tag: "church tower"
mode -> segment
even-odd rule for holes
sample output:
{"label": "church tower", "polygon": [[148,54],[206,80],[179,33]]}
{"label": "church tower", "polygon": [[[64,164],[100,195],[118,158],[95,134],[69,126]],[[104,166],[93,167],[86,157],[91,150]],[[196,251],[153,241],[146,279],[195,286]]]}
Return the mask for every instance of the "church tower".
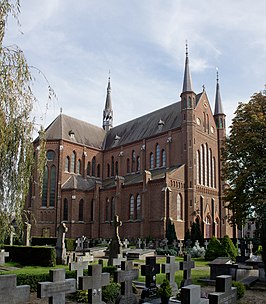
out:
{"label": "church tower", "polygon": [[110,130],[113,126],[113,114],[111,98],[111,90],[110,77],[109,75],[108,82],[106,99],[105,108],[103,112],[103,128],[106,132]]}
{"label": "church tower", "polygon": [[182,149],[183,153],[183,161],[185,164],[185,206],[185,231],[191,226],[193,219],[192,215],[194,211],[194,203],[196,195],[195,174],[195,170],[194,157],[195,153],[194,149],[195,127],[195,116],[194,112],[196,105],[196,95],[193,90],[192,83],[189,66],[188,47],[186,44],[186,54],[184,75],[183,86],[182,92],[180,96],[181,98],[181,103],[182,125],[181,129],[182,131],[183,145]]}

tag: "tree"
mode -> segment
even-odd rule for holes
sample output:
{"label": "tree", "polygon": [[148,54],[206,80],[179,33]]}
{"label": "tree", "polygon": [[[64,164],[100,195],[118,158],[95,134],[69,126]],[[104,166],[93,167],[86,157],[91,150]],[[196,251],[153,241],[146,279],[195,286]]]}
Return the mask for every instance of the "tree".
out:
{"label": "tree", "polygon": [[166,238],[167,238],[169,246],[171,244],[173,244],[174,240],[177,240],[176,231],[175,232],[175,227],[174,223],[170,217],[167,222]]}
{"label": "tree", "polygon": [[[10,224],[14,218],[19,228],[22,226],[22,218],[24,205],[28,192],[34,157],[32,141],[34,126],[34,118],[32,114],[33,106],[36,101],[36,99],[31,89],[32,79],[30,68],[22,51],[18,46],[6,47],[3,44],[8,16],[11,15],[18,21],[18,15],[20,11],[20,0],[1,0],[0,11],[0,241],[3,241],[9,233],[11,227]],[[44,153],[45,149],[41,149],[39,160],[40,178],[42,178],[42,170],[45,160]],[[43,142],[43,132],[40,132],[41,144],[40,146],[44,148]],[[53,92],[49,87],[49,96],[52,96]]]}
{"label": "tree", "polygon": [[240,103],[235,113],[229,136],[226,141],[224,153],[224,170],[225,180],[227,180],[228,186],[225,192],[225,199],[229,202],[228,207],[232,212],[232,216],[230,220],[232,224],[236,224],[240,227],[245,224],[246,219],[250,216],[255,217],[258,224],[261,242],[263,249],[263,258],[265,266],[266,264],[266,143],[265,139],[266,135],[266,95],[263,93],[257,93],[253,95],[248,103]]}

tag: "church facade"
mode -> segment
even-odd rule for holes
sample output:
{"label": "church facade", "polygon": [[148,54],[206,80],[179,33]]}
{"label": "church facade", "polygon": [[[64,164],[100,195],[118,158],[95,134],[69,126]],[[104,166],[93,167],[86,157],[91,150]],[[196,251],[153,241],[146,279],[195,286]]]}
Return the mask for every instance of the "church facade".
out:
{"label": "church facade", "polygon": [[[34,172],[33,181],[26,207],[36,219],[36,223],[32,224],[32,236],[55,236],[57,227],[63,220],[68,228],[67,237],[75,238],[83,235],[89,238],[110,238],[114,235],[111,226],[115,214],[124,223],[120,229],[120,237],[129,239],[146,238],[162,239],[166,236],[167,226],[169,222],[174,224],[178,239],[184,239],[185,233],[195,220],[199,223],[205,238],[213,236],[222,237],[226,234],[231,235],[231,229],[227,222],[228,214],[223,197],[224,184],[221,177],[221,150],[225,136],[225,120],[220,93],[218,74],[216,88],[215,109],[213,113],[205,89],[197,95],[193,90],[189,66],[188,52],[186,52],[183,87],[179,101],[158,110],[117,126],[113,126],[113,116],[110,77],[108,83],[105,107],[103,113],[103,124],[102,128],[63,114],[59,115],[46,129],[46,140],[47,160],[43,180],[42,194],[38,190],[38,171]],[[39,142],[37,137],[34,143],[35,153],[37,159]]]}

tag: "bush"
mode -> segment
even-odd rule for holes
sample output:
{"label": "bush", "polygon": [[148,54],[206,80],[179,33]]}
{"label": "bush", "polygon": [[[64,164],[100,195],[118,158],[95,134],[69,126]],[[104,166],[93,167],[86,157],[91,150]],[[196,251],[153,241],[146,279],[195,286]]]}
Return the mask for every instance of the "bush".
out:
{"label": "bush", "polygon": [[172,294],[172,289],[169,281],[170,280],[164,279],[157,292],[158,296],[163,297],[170,298]]}
{"label": "bush", "polygon": [[65,240],[66,250],[69,251],[75,251],[76,243],[75,239],[67,238]]}
{"label": "bush", "polygon": [[230,257],[233,261],[235,261],[238,254],[237,249],[228,235],[225,235],[221,242],[222,250],[222,256],[226,257]]}
{"label": "bush", "polygon": [[159,255],[164,255],[177,256],[178,254],[177,250],[173,248],[169,249],[157,248],[156,250],[156,254]]}
{"label": "bush", "polygon": [[192,249],[191,248],[190,253],[192,258],[199,257],[204,257],[205,253],[205,251],[204,247],[200,247],[198,242],[196,242]]}
{"label": "bush", "polygon": [[232,281],[232,286],[237,288],[237,299],[241,299],[244,296],[245,292],[245,287],[241,282],[237,281]]}
{"label": "bush", "polygon": [[213,236],[210,240],[207,248],[205,254],[205,260],[210,261],[211,261],[223,255],[222,251],[222,247],[221,244],[217,238]]}
{"label": "bush", "polygon": [[31,246],[48,246],[46,245],[50,246],[55,247],[56,245],[57,238],[55,237],[32,237],[31,242]]}
{"label": "bush", "polygon": [[120,293],[120,284],[116,283],[113,282],[108,285],[103,287],[102,292],[102,298],[103,302],[110,303],[115,303],[115,302],[118,297]]}

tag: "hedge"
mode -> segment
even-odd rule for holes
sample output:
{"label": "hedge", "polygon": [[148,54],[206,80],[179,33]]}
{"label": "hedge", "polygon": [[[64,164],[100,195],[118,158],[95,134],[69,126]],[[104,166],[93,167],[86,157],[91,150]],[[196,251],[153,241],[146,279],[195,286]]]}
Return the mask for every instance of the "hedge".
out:
{"label": "hedge", "polygon": [[[51,246],[56,247],[57,238],[55,237],[32,237],[31,242],[31,246]],[[66,238],[65,241],[66,250],[69,251],[74,251],[75,249],[76,243],[76,239]]]}

